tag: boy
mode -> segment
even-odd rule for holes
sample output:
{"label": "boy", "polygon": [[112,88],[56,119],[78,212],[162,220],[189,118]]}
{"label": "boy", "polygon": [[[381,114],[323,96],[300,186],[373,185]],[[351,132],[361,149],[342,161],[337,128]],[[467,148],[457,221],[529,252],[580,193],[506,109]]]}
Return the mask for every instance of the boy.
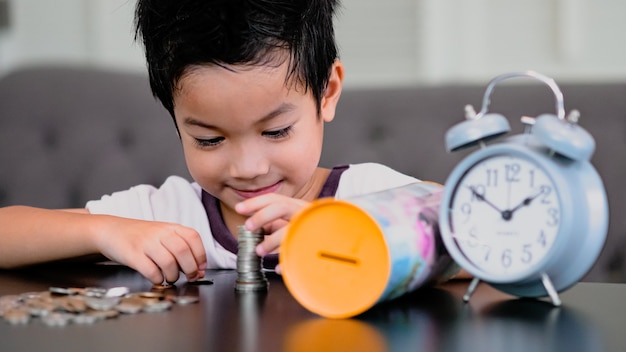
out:
{"label": "boy", "polygon": [[88,202],[85,209],[49,210],[17,206],[0,209],[0,267],[7,268],[59,259],[99,255],[133,268],[154,283],[175,282],[181,270],[191,282],[203,277],[205,268],[236,268],[237,226],[244,224],[250,231],[262,228],[269,235],[257,248],[257,253],[266,257],[265,264],[276,265],[277,251],[287,223],[294,214],[316,198],[331,196],[343,198],[407,184],[417,180],[378,164],[350,165],[329,170],[319,167],[324,124],[333,120],[341,92],[344,72],[337,55],[332,23],[336,0],[209,1],[205,0],[139,0],[136,9],[137,36],[143,39],[152,91],[171,115],[180,137],[188,169],[195,182],[172,176],[158,188],[142,185]]}

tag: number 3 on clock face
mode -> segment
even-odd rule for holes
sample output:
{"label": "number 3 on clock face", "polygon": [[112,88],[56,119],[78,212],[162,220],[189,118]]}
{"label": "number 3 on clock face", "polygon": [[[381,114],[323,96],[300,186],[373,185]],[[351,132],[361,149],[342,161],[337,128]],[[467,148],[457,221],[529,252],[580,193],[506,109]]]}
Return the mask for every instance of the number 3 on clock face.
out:
{"label": "number 3 on clock face", "polygon": [[482,272],[492,278],[500,277],[510,279],[517,277],[521,278],[545,259],[556,239],[561,222],[561,205],[558,190],[553,181],[540,166],[523,157],[503,154],[488,157],[476,163],[462,176],[452,194],[450,199],[449,226],[454,235],[456,247],[470,264],[466,269],[479,277]]}

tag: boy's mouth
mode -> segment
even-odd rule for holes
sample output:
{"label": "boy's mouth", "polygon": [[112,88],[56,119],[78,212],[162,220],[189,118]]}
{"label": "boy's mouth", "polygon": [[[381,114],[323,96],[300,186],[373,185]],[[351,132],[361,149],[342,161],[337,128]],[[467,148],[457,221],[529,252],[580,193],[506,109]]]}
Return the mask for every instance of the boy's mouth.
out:
{"label": "boy's mouth", "polygon": [[273,193],[279,188],[281,182],[280,181],[269,186],[255,189],[242,189],[232,188],[235,193],[241,197],[246,199],[256,197],[264,194]]}

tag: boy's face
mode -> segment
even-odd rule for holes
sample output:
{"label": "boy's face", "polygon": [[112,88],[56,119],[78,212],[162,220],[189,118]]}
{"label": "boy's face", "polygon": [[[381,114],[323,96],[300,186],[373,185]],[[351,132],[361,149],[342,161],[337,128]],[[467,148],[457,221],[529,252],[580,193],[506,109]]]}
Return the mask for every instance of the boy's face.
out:
{"label": "boy's face", "polygon": [[231,66],[226,68],[215,65],[191,68],[180,80],[178,90],[174,98],[176,119],[188,168],[193,178],[205,190],[231,209],[240,201],[266,193],[277,193],[296,198],[306,198],[313,187],[322,148],[324,123],[333,120],[336,104],[341,90],[342,68],[338,61],[335,65],[332,77],[322,102],[321,116],[317,115],[316,104],[309,90],[305,95],[303,87],[284,83],[287,72],[287,62],[277,67],[259,66]]}

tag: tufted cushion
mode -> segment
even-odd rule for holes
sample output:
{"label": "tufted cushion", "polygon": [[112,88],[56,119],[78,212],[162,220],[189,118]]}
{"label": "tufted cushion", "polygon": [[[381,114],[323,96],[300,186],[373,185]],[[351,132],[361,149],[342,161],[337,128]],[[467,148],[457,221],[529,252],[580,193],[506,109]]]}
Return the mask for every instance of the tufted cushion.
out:
{"label": "tufted cushion", "polygon": [[180,144],[170,117],[151,95],[146,76],[77,68],[55,67],[22,69],[0,79],[0,205],[21,204],[53,208],[83,207],[87,200],[141,183],[158,185],[170,174],[188,175],[185,167]]}

